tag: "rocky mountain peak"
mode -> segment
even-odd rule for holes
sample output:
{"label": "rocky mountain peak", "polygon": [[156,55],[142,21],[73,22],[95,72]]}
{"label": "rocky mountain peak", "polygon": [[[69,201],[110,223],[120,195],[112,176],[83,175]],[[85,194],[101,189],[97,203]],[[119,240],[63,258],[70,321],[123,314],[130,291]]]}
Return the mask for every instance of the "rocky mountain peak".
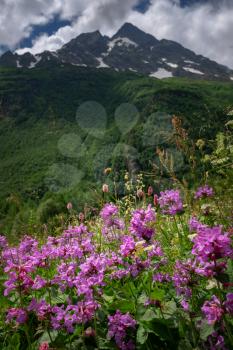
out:
{"label": "rocky mountain peak", "polygon": [[117,32],[113,37],[112,39],[114,39],[120,37],[125,37],[143,46],[151,44],[152,45],[158,43],[158,40],[154,37],[151,35],[146,33],[130,23],[125,23]]}
{"label": "rocky mountain peak", "polygon": [[58,66],[62,67],[66,65],[81,66],[97,68],[107,68],[118,71],[131,71],[136,73],[150,76],[161,79],[171,77],[185,77],[197,79],[216,80],[228,81],[233,80],[233,71],[228,68],[213,61],[207,58],[197,54],[178,43],[167,39],[158,40],[150,34],[146,33],[130,23],[125,23],[112,38],[102,35],[99,30],[93,32],[80,34],[55,52],[46,51],[40,54],[34,55],[28,53],[21,55],[8,51],[0,57],[0,66],[8,67],[33,69],[43,67],[48,69],[54,66]]}

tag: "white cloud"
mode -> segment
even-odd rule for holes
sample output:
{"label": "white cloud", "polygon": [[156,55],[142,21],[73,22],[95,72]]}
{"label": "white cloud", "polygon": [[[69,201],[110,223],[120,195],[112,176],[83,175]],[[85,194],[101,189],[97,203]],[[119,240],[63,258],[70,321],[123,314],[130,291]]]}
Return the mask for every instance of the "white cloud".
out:
{"label": "white cloud", "polygon": [[[213,1],[196,6],[182,8],[173,0],[152,0],[149,11],[143,14],[135,11],[131,8],[139,1],[135,0],[0,0],[0,44],[4,44],[14,48],[21,39],[29,35],[33,25],[47,22],[54,14],[59,14],[61,18],[71,20],[71,25],[61,28],[51,36],[44,34],[34,40],[31,52],[36,53],[46,50],[55,50],[74,37],[81,33],[98,29],[104,34],[111,35],[126,21],[131,22],[140,28],[154,35],[160,39],[165,38],[177,41],[196,52],[233,68],[233,44],[232,40],[233,26],[233,0]],[[18,52],[24,52],[29,50],[25,49]]]}
{"label": "white cloud", "polygon": [[210,3],[204,4],[200,6],[181,8],[179,6],[173,5],[171,1],[167,0],[154,0],[150,10],[145,14],[132,12],[129,17],[129,21],[139,25],[142,29],[151,33],[160,39],[165,38],[177,41],[181,43],[186,47],[226,65],[233,67],[233,44],[232,40],[233,26],[233,6],[229,6],[227,2],[217,9]]}
{"label": "white cloud", "polygon": [[[34,53],[38,53],[44,50],[55,50],[61,47],[66,42],[67,42],[79,34],[83,32],[93,31],[99,29],[105,34],[109,35],[113,35],[116,30],[126,21],[134,5],[138,3],[138,0],[125,0],[119,6],[119,0],[88,0],[76,2],[69,0],[63,2],[61,14],[61,18],[65,19],[69,19],[72,17],[76,17],[75,14],[79,17],[75,18],[70,26],[66,26],[61,28],[54,34],[50,36],[44,34],[34,40],[32,48],[25,48],[16,51],[19,53],[23,53],[27,51]],[[80,9],[84,10],[80,13]],[[76,5],[76,13],[75,10],[75,3]]]}
{"label": "white cloud", "polygon": [[8,46],[13,47],[18,44],[20,40],[29,36],[34,25],[41,25],[45,24],[57,13],[59,13],[61,6],[60,0],[0,0],[0,44]]}

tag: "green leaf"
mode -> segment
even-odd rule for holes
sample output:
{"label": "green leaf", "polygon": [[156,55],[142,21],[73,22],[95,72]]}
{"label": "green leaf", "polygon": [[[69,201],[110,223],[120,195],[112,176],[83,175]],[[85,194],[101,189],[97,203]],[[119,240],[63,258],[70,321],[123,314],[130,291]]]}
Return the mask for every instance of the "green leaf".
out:
{"label": "green leaf", "polygon": [[144,305],[148,298],[148,296],[144,293],[142,293],[138,299],[138,304],[143,304]]}
{"label": "green leaf", "polygon": [[98,341],[98,348],[100,349],[104,349],[102,350],[106,349],[110,349],[110,343],[109,341],[105,339],[99,338]]}
{"label": "green leaf", "polygon": [[12,337],[10,341],[10,349],[15,350],[19,350],[20,346],[20,335],[17,333],[15,333]]}
{"label": "green leaf", "polygon": [[103,298],[106,302],[111,303],[114,301],[114,296],[106,295],[108,294],[103,294]]}
{"label": "green leaf", "polygon": [[184,339],[180,341],[179,344],[178,350],[185,350],[183,349],[188,350],[194,350],[192,345],[190,343],[188,339]]}
{"label": "green leaf", "polygon": [[[43,343],[41,342],[46,342],[50,343],[50,339],[49,335],[47,331],[46,330],[40,338],[40,342]],[[58,334],[58,331],[54,330],[52,331],[50,331],[50,335],[51,335],[53,341],[55,340]]]}
{"label": "green leaf", "polygon": [[148,333],[143,326],[140,325],[137,332],[137,343],[141,344],[141,345],[145,344],[145,341],[146,343],[148,337]]}
{"label": "green leaf", "polygon": [[177,310],[177,307],[175,302],[171,300],[171,301],[166,302],[163,307],[163,314],[165,319],[169,318],[175,314]]}
{"label": "green leaf", "polygon": [[230,282],[230,278],[229,278],[228,274],[224,273],[220,274],[219,274],[217,278],[217,280],[221,282],[222,283],[226,283]]}
{"label": "green leaf", "polygon": [[140,320],[144,321],[149,322],[155,319],[156,318],[156,314],[153,310],[149,309],[148,309],[142,317],[142,319]]}
{"label": "green leaf", "polygon": [[165,295],[165,291],[161,289],[154,289],[151,294],[150,297],[151,299],[156,300],[162,301],[163,300]]}
{"label": "green leaf", "polygon": [[124,313],[128,312],[133,313],[135,309],[135,305],[133,301],[131,300],[121,299],[123,300],[118,301],[110,306],[114,306],[114,309],[119,310],[123,313]]}
{"label": "green leaf", "polygon": [[148,332],[151,332],[158,336],[161,340],[169,340],[169,335],[168,328],[164,323],[164,321],[160,320],[155,321],[155,319],[152,323],[148,324]]}
{"label": "green leaf", "polygon": [[208,336],[212,334],[214,331],[214,325],[211,325],[206,322],[208,321],[203,321],[200,328],[200,338],[205,341],[207,340]]}

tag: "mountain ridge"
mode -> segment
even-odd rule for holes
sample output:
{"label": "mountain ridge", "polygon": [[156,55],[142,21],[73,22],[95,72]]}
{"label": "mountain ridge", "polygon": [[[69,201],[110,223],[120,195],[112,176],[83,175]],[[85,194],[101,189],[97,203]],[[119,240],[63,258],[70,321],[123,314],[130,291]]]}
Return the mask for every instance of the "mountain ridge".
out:
{"label": "mountain ridge", "polygon": [[0,66],[14,68],[26,68],[26,69],[50,67],[52,65],[62,66],[67,65],[91,67],[92,68],[107,68],[119,71],[129,71],[158,78],[180,77],[184,77],[208,80],[221,80],[226,81],[233,80],[233,70],[203,56],[197,54],[174,41],[163,39],[159,40],[130,23],[125,23],[111,38],[101,34],[99,30],[93,32],[81,34],[64,45],[58,51],[45,51],[39,54],[33,55],[28,52],[21,55],[7,51],[0,58]]}

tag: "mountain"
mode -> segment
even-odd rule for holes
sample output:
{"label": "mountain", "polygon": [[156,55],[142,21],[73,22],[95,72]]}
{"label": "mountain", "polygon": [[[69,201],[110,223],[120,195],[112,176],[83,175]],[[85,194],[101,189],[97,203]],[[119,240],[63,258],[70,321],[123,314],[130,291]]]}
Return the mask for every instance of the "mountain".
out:
{"label": "mountain", "polygon": [[28,53],[21,55],[9,51],[3,54],[0,58],[0,66],[4,67],[25,68],[29,69],[56,66],[70,65],[97,68],[108,68],[117,71],[132,71],[136,73],[151,76],[156,78],[181,77],[185,77],[208,80],[233,80],[233,71],[228,68],[200,55],[195,54],[194,52],[173,41],[164,39],[158,40],[151,35],[146,33],[129,23],[125,23],[112,38],[104,36],[98,31],[90,33],[84,33],[73,39],[55,52],[46,51],[40,54],[34,55]]}

